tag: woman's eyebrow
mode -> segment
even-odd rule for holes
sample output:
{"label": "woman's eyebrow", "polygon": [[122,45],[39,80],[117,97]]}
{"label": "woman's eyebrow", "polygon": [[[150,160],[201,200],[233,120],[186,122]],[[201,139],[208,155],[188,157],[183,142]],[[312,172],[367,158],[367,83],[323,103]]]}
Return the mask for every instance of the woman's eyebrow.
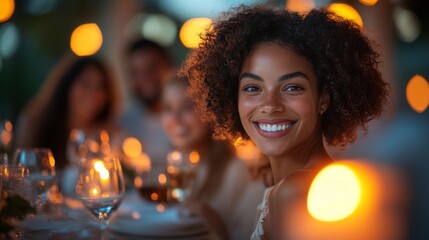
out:
{"label": "woman's eyebrow", "polygon": [[257,75],[250,73],[244,72],[246,73],[242,73],[239,78],[240,82],[243,78],[249,78],[260,81],[264,81],[263,78]]}
{"label": "woman's eyebrow", "polygon": [[[296,72],[289,73],[284,75],[280,77],[278,81],[280,82],[283,81],[298,77],[302,77],[308,80],[309,80],[309,77],[307,75],[300,71],[296,71]],[[240,75],[239,80],[241,80],[244,78],[248,78],[253,79],[259,81],[264,81],[263,78],[255,74],[246,72]]]}
{"label": "woman's eyebrow", "polygon": [[288,80],[294,78],[298,77],[302,77],[308,80],[309,80],[309,77],[307,75],[300,71],[296,71],[298,72],[294,72],[286,74],[279,78],[279,82]]}

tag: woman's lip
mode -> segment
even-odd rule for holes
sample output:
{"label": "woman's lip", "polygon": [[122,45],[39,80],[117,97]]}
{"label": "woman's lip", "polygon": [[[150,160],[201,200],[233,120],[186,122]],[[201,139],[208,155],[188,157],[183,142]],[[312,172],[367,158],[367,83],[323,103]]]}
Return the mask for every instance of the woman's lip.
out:
{"label": "woman's lip", "polygon": [[[267,123],[265,122],[254,122],[254,126],[259,134],[263,137],[272,139],[279,138],[280,138],[288,134],[291,130],[295,123],[296,122],[291,122],[291,125],[287,128],[285,130],[277,131],[270,132],[262,130],[259,126],[258,123]],[[272,124],[285,122],[283,119],[283,121],[273,122],[270,123]]]}
{"label": "woman's lip", "polygon": [[285,123],[289,123],[289,122],[293,124],[295,121],[288,119],[261,119],[253,121],[255,123],[272,124]]}

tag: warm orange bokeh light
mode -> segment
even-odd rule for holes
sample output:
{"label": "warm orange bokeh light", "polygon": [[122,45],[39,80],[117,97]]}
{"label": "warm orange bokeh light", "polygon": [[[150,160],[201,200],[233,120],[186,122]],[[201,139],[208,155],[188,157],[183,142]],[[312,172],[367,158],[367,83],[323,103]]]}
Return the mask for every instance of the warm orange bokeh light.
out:
{"label": "warm orange bokeh light", "polygon": [[0,0],[0,22],[4,22],[10,19],[14,12],[15,8],[15,4],[14,0]]}
{"label": "warm orange bokeh light", "polygon": [[1,142],[3,145],[7,145],[11,142],[12,138],[12,133],[8,131],[4,131],[4,130],[0,132],[0,138]]}
{"label": "warm orange bokeh light", "polygon": [[234,143],[234,145],[236,150],[236,154],[239,159],[243,160],[248,163],[248,164],[253,165],[257,164],[260,155],[260,151],[252,141],[243,140],[240,136]]}
{"label": "warm orange bokeh light", "polygon": [[109,175],[110,175],[108,170],[107,170],[105,166],[101,160],[97,160],[94,164],[94,169],[99,173],[100,177],[102,180],[106,180],[109,179]]}
{"label": "warm orange bokeh light", "polygon": [[108,132],[106,130],[102,130],[100,133],[100,138],[103,144],[104,143],[108,143],[110,139],[109,136]]}
{"label": "warm orange bokeh light", "polygon": [[124,152],[128,157],[133,158],[138,157],[142,152],[142,146],[139,140],[133,137],[129,137],[124,140],[122,146]]}
{"label": "warm orange bokeh light", "polygon": [[71,36],[70,45],[71,48],[74,53],[79,56],[87,56],[95,54],[102,46],[103,39],[101,31],[97,24],[93,23],[89,23],[87,24],[83,24],[77,27],[73,32]]}
{"label": "warm orange bokeh light", "polygon": [[143,186],[143,182],[142,178],[137,176],[136,178],[135,176],[134,182],[134,186],[137,188],[141,188]]}
{"label": "warm orange bokeh light", "polygon": [[313,0],[288,0],[286,4],[286,9],[290,11],[299,12],[308,12],[312,9],[315,8],[315,4]]}
{"label": "warm orange bokeh light", "polygon": [[51,167],[55,167],[55,160],[53,156],[50,156],[49,159],[49,164]]}
{"label": "warm orange bokeh light", "polygon": [[194,151],[192,151],[189,156],[189,159],[192,164],[196,164],[199,163],[200,159],[200,156],[198,152]]}
{"label": "warm orange bokeh light", "polygon": [[378,1],[379,0],[360,0],[358,1],[367,6],[371,6],[375,5]]}
{"label": "warm orange bokeh light", "polygon": [[413,110],[419,113],[423,112],[428,108],[429,104],[429,84],[427,80],[423,77],[422,76],[417,74],[412,77],[409,81],[406,88],[406,98],[409,104]]}
{"label": "warm orange bokeh light", "polygon": [[158,180],[161,185],[165,185],[167,181],[167,178],[165,174],[161,173],[160,175],[159,173]]}
{"label": "warm orange bokeh light", "polygon": [[203,35],[210,26],[212,22],[212,20],[208,18],[194,18],[187,20],[183,25],[180,30],[179,36],[181,41],[185,47],[190,48],[197,48],[201,41],[201,36],[200,38],[201,33]]}
{"label": "warm orange bokeh light", "polygon": [[363,26],[363,21],[359,13],[354,8],[347,4],[343,3],[334,3],[330,5],[329,4],[328,10],[335,13],[339,16],[348,20],[354,21],[362,30]]}
{"label": "warm orange bokeh light", "polygon": [[157,201],[159,197],[157,193],[152,193],[151,196],[151,200],[156,201]]}
{"label": "warm orange bokeh light", "polygon": [[332,164],[321,171],[314,179],[309,191],[308,196],[307,205],[309,213],[316,219],[327,222],[337,221],[345,218],[351,215],[356,209],[361,199],[361,185],[357,176],[351,168],[342,164]]}
{"label": "warm orange bokeh light", "polygon": [[11,131],[13,130],[13,126],[11,122],[10,121],[6,121],[5,123],[5,127],[6,131],[12,132]]}

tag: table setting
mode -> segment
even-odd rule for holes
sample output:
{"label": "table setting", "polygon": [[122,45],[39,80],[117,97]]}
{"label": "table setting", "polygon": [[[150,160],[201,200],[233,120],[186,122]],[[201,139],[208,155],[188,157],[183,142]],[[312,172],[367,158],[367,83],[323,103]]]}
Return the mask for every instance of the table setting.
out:
{"label": "table setting", "polygon": [[[71,167],[61,172],[56,169],[54,156],[49,148],[17,148],[10,158],[3,157],[1,164],[2,193],[6,191],[10,191],[28,201],[31,210],[19,221],[13,220],[14,228],[4,239],[110,239],[114,240],[127,239],[213,239],[213,234],[206,220],[198,214],[190,210],[184,201],[189,191],[192,175],[192,170],[195,166],[195,152],[193,158],[193,163],[176,152],[168,153],[167,168],[153,164],[142,171],[137,171],[133,183],[129,184],[122,167],[123,163],[119,158],[107,152],[95,154],[89,151],[82,151],[83,147],[90,149],[80,132],[78,137],[72,135],[79,144],[74,143],[68,145],[68,152],[71,159]],[[187,177],[186,182],[179,177],[183,175]]]}

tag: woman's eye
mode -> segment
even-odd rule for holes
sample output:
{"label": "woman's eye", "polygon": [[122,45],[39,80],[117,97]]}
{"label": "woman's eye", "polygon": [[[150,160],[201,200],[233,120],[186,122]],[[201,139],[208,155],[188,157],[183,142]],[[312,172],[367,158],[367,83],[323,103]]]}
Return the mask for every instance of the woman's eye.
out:
{"label": "woman's eye", "polygon": [[256,92],[261,90],[256,86],[252,85],[248,85],[250,86],[245,86],[243,89],[244,91],[249,92]]}
{"label": "woman's eye", "polygon": [[285,91],[290,92],[297,92],[302,91],[305,89],[299,86],[293,85],[289,85],[291,86],[287,86],[285,89]]}

